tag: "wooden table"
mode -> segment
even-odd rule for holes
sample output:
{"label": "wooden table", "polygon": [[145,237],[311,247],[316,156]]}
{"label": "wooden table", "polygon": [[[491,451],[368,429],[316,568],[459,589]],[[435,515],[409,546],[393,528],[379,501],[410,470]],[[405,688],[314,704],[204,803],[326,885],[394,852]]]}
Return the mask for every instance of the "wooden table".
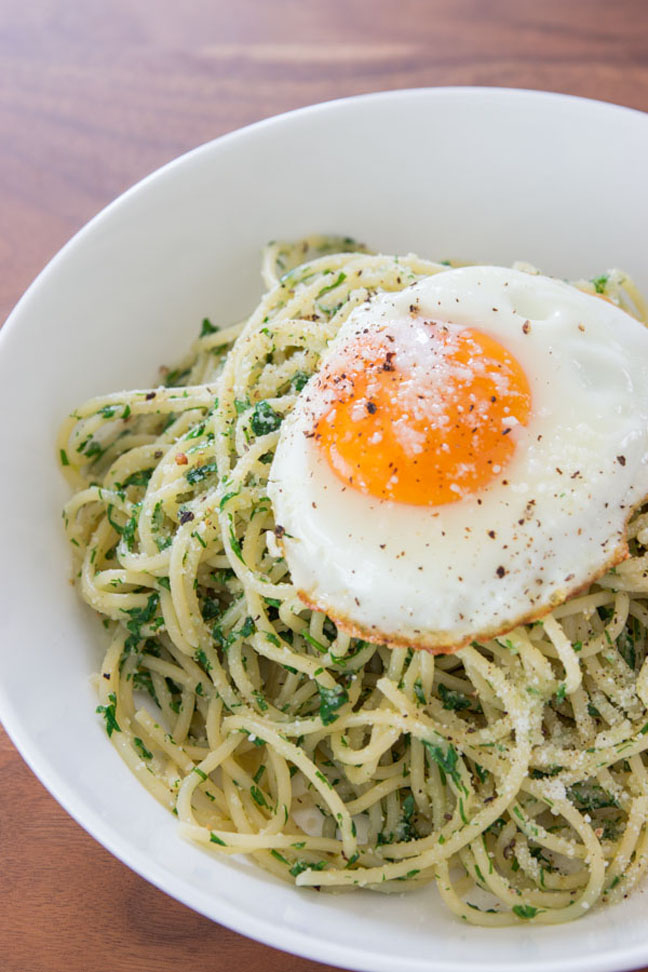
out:
{"label": "wooden table", "polygon": [[[612,101],[648,111],[648,4],[641,0],[245,0],[2,0],[0,7],[0,321],[44,264],[87,219],[134,181],[185,150],[252,121],[305,104],[374,90],[431,85],[493,85],[547,89]],[[179,966],[201,971],[313,972],[326,967],[274,951],[212,923],[165,896],[117,862],[61,810],[28,769],[0,729],[0,892],[0,966],[4,972],[174,972]]]}

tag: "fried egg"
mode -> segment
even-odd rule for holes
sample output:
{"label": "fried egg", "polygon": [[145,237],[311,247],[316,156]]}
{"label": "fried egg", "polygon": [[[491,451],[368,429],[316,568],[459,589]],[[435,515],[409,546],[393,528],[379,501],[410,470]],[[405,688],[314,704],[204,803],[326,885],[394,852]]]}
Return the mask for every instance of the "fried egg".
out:
{"label": "fried egg", "polygon": [[305,604],[328,615],[345,631],[368,640],[450,652],[475,639],[493,637],[544,614],[627,556],[626,525],[630,512],[648,496],[648,330],[614,304],[555,279],[500,267],[474,266],[439,272],[397,293],[382,293],[353,311],[343,324],[283,424],[267,487],[292,580]]}

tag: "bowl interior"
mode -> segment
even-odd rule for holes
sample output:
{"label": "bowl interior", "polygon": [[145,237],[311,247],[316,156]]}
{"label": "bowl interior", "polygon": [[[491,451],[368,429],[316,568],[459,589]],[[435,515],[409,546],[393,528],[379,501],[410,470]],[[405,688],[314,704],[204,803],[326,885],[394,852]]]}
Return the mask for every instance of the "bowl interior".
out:
{"label": "bowl interior", "polygon": [[382,251],[498,264],[524,259],[560,277],[595,276],[614,266],[623,267],[648,291],[648,197],[645,187],[648,129],[646,115],[613,106],[543,93],[463,88],[386,93],[317,106],[264,122],[199,148],[145,180],[106,209],[66,246],[35,282],[0,335],[0,422],[7,461],[0,491],[5,517],[0,563],[4,595],[0,623],[0,714],[10,734],[38,776],[73,816],[115,854],[161,888],[210,917],[278,947],[351,968],[374,970],[544,969],[546,965],[589,972],[648,962],[642,892],[622,905],[564,927],[484,930],[462,926],[445,912],[432,888],[405,897],[364,894],[327,896],[283,886],[241,860],[220,863],[179,839],[173,818],[142,789],[112,749],[96,716],[90,676],[98,667],[104,646],[103,629],[78,601],[70,582],[69,558],[60,524],[60,508],[67,494],[56,467],[53,441],[59,421],[77,404],[92,394],[158,383],[158,367],[180,356],[206,317],[227,324],[252,310],[261,292],[259,254],[264,242],[322,232],[349,234]]}

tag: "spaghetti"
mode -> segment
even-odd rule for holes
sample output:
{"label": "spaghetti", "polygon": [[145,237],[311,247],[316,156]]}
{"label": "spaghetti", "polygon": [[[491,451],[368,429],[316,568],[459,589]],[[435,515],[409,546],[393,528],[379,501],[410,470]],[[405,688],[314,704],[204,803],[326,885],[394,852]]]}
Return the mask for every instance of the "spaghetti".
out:
{"label": "spaghetti", "polygon": [[[268,293],[247,322],[220,331],[206,320],[188,355],[158,388],[94,397],[65,420],[58,444],[62,467],[76,493],[64,508],[65,527],[76,554],[80,594],[102,617],[111,637],[98,680],[101,713],[112,744],[153,795],[178,816],[183,834],[219,855],[246,854],[278,878],[323,889],[401,892],[433,881],[450,910],[471,924],[498,925],[514,922],[556,923],[578,917],[599,901],[616,901],[636,886],[648,862],[648,634],[648,513],[639,511],[629,525],[630,558],[541,621],[444,657],[352,639],[299,600],[278,547],[266,483],[281,423],[343,320],[377,291],[396,291],[446,267],[411,256],[397,258],[365,253],[350,240],[314,238],[295,246],[270,245],[263,260]],[[617,271],[591,282],[576,282],[645,318],[645,307],[631,282]]]}

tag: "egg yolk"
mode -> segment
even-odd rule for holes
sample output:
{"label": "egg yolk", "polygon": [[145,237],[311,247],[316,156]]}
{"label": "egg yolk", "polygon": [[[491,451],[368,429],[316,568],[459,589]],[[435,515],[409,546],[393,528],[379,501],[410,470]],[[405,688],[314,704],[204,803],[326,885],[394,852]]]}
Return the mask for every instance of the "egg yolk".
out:
{"label": "egg yolk", "polygon": [[500,475],[516,450],[516,426],[527,424],[531,407],[531,394],[526,376],[518,360],[494,338],[476,329],[452,326],[439,322],[418,320],[399,327],[388,325],[371,334],[358,334],[326,364],[318,376],[320,407],[312,434],[336,476],[359,492],[401,503],[430,506],[452,503],[476,492]]}

